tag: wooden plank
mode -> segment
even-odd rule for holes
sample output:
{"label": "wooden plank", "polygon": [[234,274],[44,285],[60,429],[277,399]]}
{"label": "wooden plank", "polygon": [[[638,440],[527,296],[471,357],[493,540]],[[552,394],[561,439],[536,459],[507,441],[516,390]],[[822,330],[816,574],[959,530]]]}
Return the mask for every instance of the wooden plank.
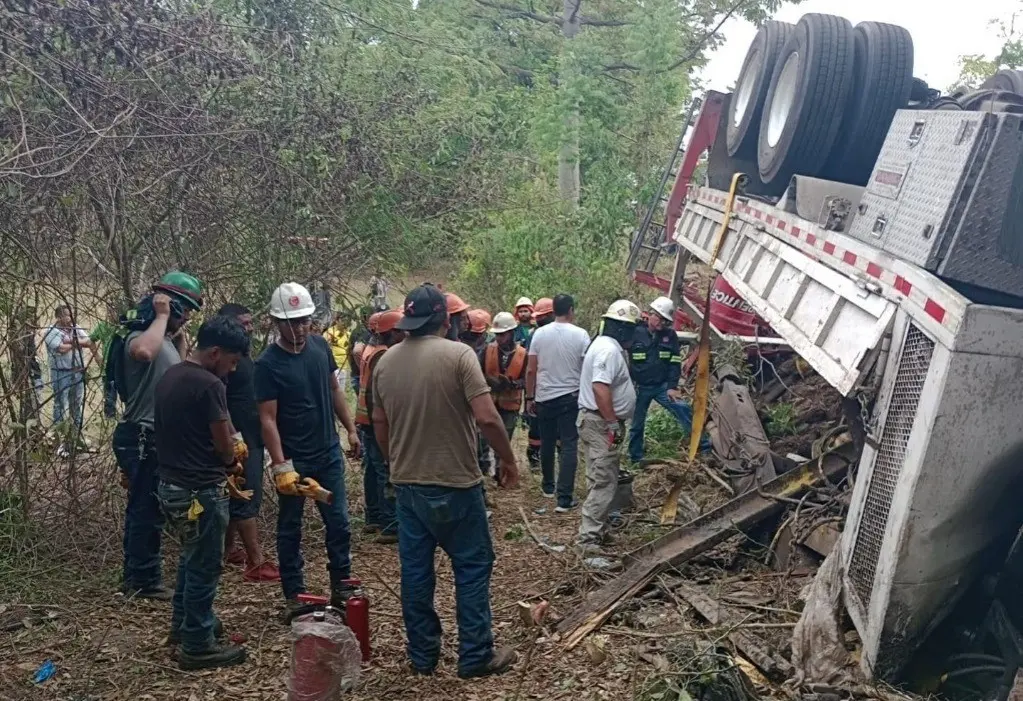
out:
{"label": "wooden plank", "polygon": [[739,620],[732,612],[697,588],[681,583],[675,587],[674,591],[693,607],[700,615],[713,625],[736,628],[726,636],[740,652],[769,677],[790,679],[794,671],[792,665],[782,657],[771,652],[768,647],[758,636],[747,630],[742,630]]}
{"label": "wooden plank", "polygon": [[[836,451],[782,475],[756,490],[747,492],[635,551],[625,556],[626,571],[590,596],[558,624],[557,629],[570,649],[603,623],[621,603],[640,591],[660,572],[683,563],[783,509],[785,504],[769,496],[773,495],[788,499],[797,498],[810,488],[822,482],[820,471],[832,482],[841,478],[849,464],[849,457]],[[849,452],[852,446],[842,446]]]}

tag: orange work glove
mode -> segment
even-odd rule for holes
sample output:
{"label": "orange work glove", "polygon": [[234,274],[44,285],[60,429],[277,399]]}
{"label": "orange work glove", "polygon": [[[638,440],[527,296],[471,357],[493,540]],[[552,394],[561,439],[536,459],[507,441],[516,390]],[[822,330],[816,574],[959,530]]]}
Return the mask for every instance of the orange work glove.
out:
{"label": "orange work glove", "polygon": [[302,496],[313,498],[315,500],[330,504],[333,498],[332,492],[323,488],[317,481],[311,478],[303,478],[298,486],[298,493]]}
{"label": "orange work glove", "polygon": [[250,501],[254,493],[253,490],[243,490],[239,487],[245,483],[245,478],[232,475],[227,478],[227,486],[230,497],[237,500]]}
{"label": "orange work glove", "polygon": [[286,495],[299,496],[299,481],[300,477],[294,468],[293,462],[289,459],[277,465],[271,467],[273,474],[276,487],[279,493]]}
{"label": "orange work glove", "polygon": [[244,440],[243,436],[240,432],[236,432],[232,437],[233,441],[233,446],[235,461],[243,464],[249,455],[248,447]]}

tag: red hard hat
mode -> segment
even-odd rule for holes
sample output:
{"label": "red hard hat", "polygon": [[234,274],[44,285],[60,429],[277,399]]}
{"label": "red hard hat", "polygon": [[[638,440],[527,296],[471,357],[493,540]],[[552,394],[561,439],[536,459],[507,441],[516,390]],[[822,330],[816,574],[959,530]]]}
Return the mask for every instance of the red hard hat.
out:
{"label": "red hard hat", "polygon": [[536,303],[534,307],[534,317],[541,317],[554,313],[553,300],[552,298],[540,298]]}
{"label": "red hard hat", "polygon": [[492,319],[490,314],[486,310],[480,309],[473,309],[468,312],[468,316],[470,324],[470,331],[474,333],[485,333],[491,325]]}
{"label": "red hard hat", "polygon": [[376,333],[383,334],[393,330],[398,322],[403,318],[403,313],[398,310],[389,310],[373,315],[377,317],[376,324]]}
{"label": "red hard hat", "polygon": [[378,333],[378,324],[383,312],[377,312],[369,316],[367,323],[367,327],[371,333]]}
{"label": "red hard hat", "polygon": [[469,305],[457,295],[449,292],[450,293],[445,293],[447,311],[449,315],[456,315],[469,309]]}

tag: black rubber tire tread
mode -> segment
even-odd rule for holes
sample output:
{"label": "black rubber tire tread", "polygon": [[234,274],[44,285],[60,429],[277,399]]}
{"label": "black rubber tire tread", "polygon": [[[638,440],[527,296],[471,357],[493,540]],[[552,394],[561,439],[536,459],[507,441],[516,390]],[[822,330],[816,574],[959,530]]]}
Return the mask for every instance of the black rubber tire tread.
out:
{"label": "black rubber tire tread", "polygon": [[[854,34],[852,25],[845,18],[823,14],[807,14],[801,18],[782,52],[778,57],[763,111],[758,144],[758,167],[763,181],[768,184],[788,183],[794,173],[816,176],[824,165],[838,132],[853,77],[854,51]],[[776,146],[772,148],[767,142],[767,128],[771,105],[786,58],[796,51],[801,57],[792,108]]]}
{"label": "black rubber tire tread", "polygon": [[998,71],[981,84],[980,89],[989,89],[1012,92],[1020,94],[1023,94],[1023,71],[1010,69],[1003,69]]}
{"label": "black rubber tire tread", "polygon": [[901,26],[876,22],[862,22],[854,28],[855,52],[854,78],[839,131],[821,176],[826,179],[864,186],[869,179],[875,162],[882,148],[896,110],[907,107],[913,86],[913,42],[910,33]]}
{"label": "black rubber tire tread", "polygon": [[[758,31],[745,57],[726,116],[727,124],[726,136],[728,155],[732,157],[754,159],[757,152],[758,132],[763,107],[773,72],[776,59],[794,30],[794,25],[785,22],[767,21]],[[750,102],[740,123],[736,125],[734,119],[738,90],[743,83],[747,71],[756,70]],[[761,59],[756,67],[750,66],[758,55]]]}

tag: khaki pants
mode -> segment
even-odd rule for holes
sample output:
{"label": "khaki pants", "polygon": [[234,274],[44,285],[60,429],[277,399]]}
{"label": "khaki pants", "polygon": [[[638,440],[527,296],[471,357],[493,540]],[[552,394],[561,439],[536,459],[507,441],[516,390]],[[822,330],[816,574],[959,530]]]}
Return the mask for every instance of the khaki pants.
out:
{"label": "khaki pants", "polygon": [[607,429],[607,422],[598,414],[585,410],[580,410],[577,421],[580,439],[586,460],[587,494],[581,510],[581,521],[578,538],[578,543],[582,545],[598,545],[607,524],[607,518],[616,493],[619,469],[619,455],[617,446],[610,446]]}

